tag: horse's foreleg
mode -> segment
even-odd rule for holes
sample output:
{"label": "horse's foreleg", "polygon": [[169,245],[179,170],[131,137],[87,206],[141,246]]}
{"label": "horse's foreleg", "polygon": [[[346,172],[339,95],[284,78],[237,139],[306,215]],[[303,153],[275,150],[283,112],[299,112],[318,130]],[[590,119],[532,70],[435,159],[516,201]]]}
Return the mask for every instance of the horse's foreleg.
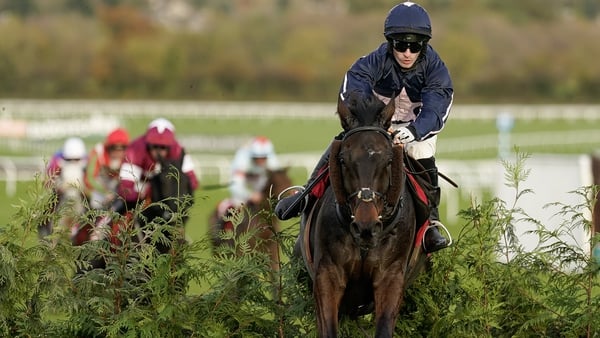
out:
{"label": "horse's foreleg", "polygon": [[330,338],[337,337],[338,327],[338,315],[340,303],[344,292],[345,281],[343,281],[340,273],[336,270],[331,268],[327,269],[320,268],[315,277],[313,292],[316,304],[316,312],[319,337],[325,337]]}
{"label": "horse's foreleg", "polygon": [[400,307],[402,303],[404,294],[405,283],[403,274],[388,273],[381,282],[376,284],[374,290],[375,314],[376,333],[374,337],[381,338],[392,337]]}

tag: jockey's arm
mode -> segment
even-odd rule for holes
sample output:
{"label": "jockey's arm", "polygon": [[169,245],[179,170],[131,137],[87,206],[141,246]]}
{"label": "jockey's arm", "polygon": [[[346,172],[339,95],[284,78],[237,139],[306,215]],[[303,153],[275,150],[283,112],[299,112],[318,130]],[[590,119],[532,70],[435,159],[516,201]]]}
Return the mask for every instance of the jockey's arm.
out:
{"label": "jockey's arm", "polygon": [[98,158],[99,154],[94,150],[90,153],[88,162],[85,173],[85,180],[86,190],[90,193],[93,191],[97,191],[101,193],[105,194],[109,192],[103,184],[98,180],[98,176],[100,171],[100,164]]}
{"label": "jockey's arm", "polygon": [[263,198],[263,193],[260,191],[255,191],[251,193],[248,199],[248,201],[254,204],[258,204],[262,202]]}
{"label": "jockey's arm", "polygon": [[246,182],[246,173],[239,171],[235,171],[232,176],[231,183],[229,187],[230,193],[232,198],[235,202],[237,204],[245,202],[249,200],[251,196],[251,192],[248,188]]}
{"label": "jockey's arm", "polygon": [[198,179],[195,173],[193,162],[191,158],[188,154],[185,154],[183,159],[182,166],[182,171],[188,176],[190,183],[192,191],[196,190],[199,186],[200,184]]}
{"label": "jockey's arm", "polygon": [[56,184],[59,179],[61,169],[60,162],[60,158],[55,154],[51,159],[46,169],[46,174],[44,184],[46,188],[56,188]]}
{"label": "jockey's arm", "polygon": [[128,203],[134,203],[145,198],[147,191],[147,185],[143,181],[143,169],[132,163],[126,162],[122,164],[119,175],[120,181],[117,191],[117,194]]}

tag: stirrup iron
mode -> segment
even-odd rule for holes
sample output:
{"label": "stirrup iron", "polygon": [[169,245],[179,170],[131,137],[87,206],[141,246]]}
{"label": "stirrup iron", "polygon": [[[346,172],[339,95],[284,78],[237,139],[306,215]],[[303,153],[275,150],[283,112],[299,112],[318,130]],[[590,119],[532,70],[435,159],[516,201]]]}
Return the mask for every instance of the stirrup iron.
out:
{"label": "stirrup iron", "polygon": [[430,228],[441,228],[446,233],[447,237],[445,235],[445,237],[448,241],[446,248],[451,246],[453,243],[453,239],[448,229],[439,221],[430,221],[430,223],[428,226],[422,239],[422,247],[426,249],[425,240],[427,232]]}
{"label": "stirrup iron", "polygon": [[297,190],[299,194],[300,193],[304,192],[305,188],[304,186],[299,186],[295,185],[297,186],[291,186],[285,189],[281,192],[278,194],[277,199],[278,201],[282,199],[282,196],[288,192],[293,190]]}

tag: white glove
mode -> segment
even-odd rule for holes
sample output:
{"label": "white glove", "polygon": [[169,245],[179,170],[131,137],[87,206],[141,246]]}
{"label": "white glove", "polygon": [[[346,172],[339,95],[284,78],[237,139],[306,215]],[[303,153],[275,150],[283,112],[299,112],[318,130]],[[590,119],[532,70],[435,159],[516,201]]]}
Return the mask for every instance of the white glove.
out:
{"label": "white glove", "polygon": [[393,143],[396,144],[406,144],[415,140],[415,136],[408,127],[402,127],[392,133],[393,137]]}

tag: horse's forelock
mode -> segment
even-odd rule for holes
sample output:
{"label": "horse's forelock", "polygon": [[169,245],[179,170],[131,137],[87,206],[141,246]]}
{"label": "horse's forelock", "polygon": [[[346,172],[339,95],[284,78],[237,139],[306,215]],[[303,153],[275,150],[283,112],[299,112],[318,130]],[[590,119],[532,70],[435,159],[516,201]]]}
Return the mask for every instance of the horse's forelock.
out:
{"label": "horse's forelock", "polygon": [[359,126],[379,126],[380,122],[379,116],[385,107],[385,104],[374,95],[367,95],[357,92],[351,93],[347,102],[351,114],[355,119]]}

